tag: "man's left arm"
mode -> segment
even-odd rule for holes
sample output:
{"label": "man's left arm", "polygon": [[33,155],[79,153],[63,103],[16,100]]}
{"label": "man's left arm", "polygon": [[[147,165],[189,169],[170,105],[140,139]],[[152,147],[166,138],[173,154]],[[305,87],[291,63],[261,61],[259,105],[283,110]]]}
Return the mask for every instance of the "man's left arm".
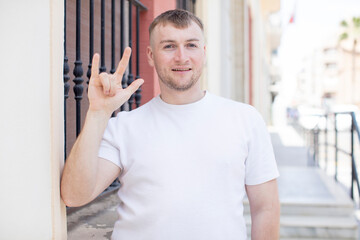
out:
{"label": "man's left arm", "polygon": [[278,194],[278,188],[276,178],[267,182],[261,184],[255,185],[246,185],[247,196],[249,200],[251,216],[252,223],[251,232],[251,240],[279,240],[280,212],[280,206]]}

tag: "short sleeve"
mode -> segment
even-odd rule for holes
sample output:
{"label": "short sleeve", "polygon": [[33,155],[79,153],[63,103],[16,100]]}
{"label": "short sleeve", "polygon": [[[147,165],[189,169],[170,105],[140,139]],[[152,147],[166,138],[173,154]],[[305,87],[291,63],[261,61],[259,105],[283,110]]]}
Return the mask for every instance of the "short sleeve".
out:
{"label": "short sleeve", "polygon": [[103,136],[100,146],[98,154],[99,157],[110,161],[116,165],[123,169],[120,159],[120,151],[118,142],[116,136],[118,136],[117,131],[117,118],[111,118],[109,121],[104,133]]}
{"label": "short sleeve", "polygon": [[248,142],[248,155],[245,162],[245,167],[246,171],[245,182],[246,185],[255,185],[267,182],[278,177],[279,174],[271,142],[270,136],[267,130],[266,125],[260,114],[256,110],[254,114],[251,115],[253,118],[251,122],[252,124],[251,130],[249,132],[250,136]]}

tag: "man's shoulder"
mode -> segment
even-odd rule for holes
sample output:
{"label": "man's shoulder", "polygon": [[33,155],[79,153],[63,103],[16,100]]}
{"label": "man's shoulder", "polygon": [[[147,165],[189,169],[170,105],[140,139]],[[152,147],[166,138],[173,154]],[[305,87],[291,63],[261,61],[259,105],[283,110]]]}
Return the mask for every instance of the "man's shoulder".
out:
{"label": "man's shoulder", "polygon": [[252,105],[238,101],[228,98],[220,96],[214,94],[210,94],[210,95],[212,99],[212,104],[222,109],[232,111],[239,112],[245,112],[254,113],[258,111],[252,106]]}

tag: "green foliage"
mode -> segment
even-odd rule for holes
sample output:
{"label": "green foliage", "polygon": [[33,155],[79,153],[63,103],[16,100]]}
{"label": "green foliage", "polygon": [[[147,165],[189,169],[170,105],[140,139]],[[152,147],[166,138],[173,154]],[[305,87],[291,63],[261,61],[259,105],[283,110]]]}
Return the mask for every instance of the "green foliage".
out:
{"label": "green foliage", "polygon": [[358,28],[360,27],[360,17],[353,17],[353,19],[352,20],[355,27]]}
{"label": "green foliage", "polygon": [[355,41],[360,38],[360,17],[353,17],[350,22],[343,20],[340,22],[340,26],[344,28],[344,32],[339,36],[339,41],[350,39],[351,41]]}
{"label": "green foliage", "polygon": [[348,23],[344,20],[342,20],[340,24],[340,26],[344,27],[348,27]]}
{"label": "green foliage", "polygon": [[345,32],[341,34],[339,38],[340,41],[344,40],[348,38],[348,33]]}

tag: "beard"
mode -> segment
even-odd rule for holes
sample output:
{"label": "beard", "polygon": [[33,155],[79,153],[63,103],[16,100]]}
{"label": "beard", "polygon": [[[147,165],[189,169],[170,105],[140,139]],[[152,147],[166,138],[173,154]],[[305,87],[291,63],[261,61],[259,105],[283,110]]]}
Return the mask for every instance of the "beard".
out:
{"label": "beard", "polygon": [[189,90],[192,87],[198,82],[201,75],[202,69],[199,71],[197,71],[193,72],[193,73],[189,80],[183,82],[181,81],[177,81],[169,74],[164,73],[161,71],[157,71],[159,79],[164,85],[170,89],[177,91],[181,91],[181,92]]}

